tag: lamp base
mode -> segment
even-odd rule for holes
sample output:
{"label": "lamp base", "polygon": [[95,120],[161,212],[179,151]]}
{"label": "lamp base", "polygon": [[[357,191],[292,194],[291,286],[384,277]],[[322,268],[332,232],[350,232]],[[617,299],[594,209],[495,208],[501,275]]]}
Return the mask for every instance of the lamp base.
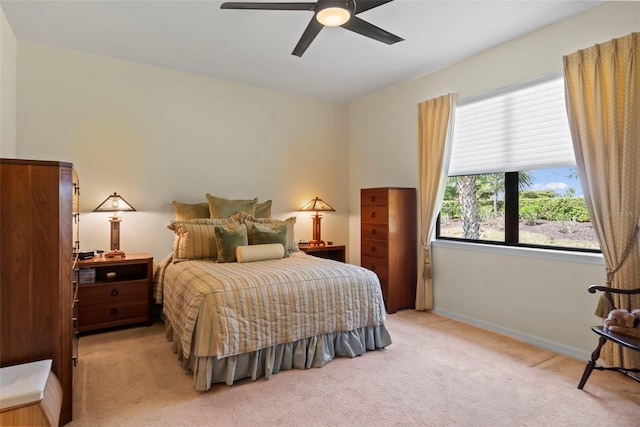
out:
{"label": "lamp base", "polygon": [[104,257],[106,258],[125,257],[125,253],[123,251],[117,250],[112,250],[105,253],[104,252]]}
{"label": "lamp base", "polygon": [[324,246],[326,245],[325,241],[321,240],[310,240],[308,243],[309,246]]}

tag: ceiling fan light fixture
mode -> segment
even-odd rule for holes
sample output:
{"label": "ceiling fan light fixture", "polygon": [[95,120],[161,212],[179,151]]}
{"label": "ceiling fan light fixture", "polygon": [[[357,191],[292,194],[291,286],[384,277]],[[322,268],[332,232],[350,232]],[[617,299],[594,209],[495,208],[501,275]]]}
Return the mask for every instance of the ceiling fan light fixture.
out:
{"label": "ceiling fan light fixture", "polygon": [[327,2],[322,8],[318,7],[316,10],[316,18],[322,25],[331,27],[340,26],[348,22],[351,17],[351,12],[348,7],[346,2],[333,2],[331,3]]}

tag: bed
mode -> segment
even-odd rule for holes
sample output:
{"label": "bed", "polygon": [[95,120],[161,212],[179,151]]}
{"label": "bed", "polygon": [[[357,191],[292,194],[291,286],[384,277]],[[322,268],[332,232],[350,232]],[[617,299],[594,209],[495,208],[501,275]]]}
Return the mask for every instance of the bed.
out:
{"label": "bed", "polygon": [[[156,270],[154,295],[157,304],[161,304],[168,338],[183,367],[193,373],[196,390],[203,391],[220,382],[231,385],[237,380],[267,378],[283,369],[321,367],[337,356],[354,357],[373,350],[382,349],[391,344],[391,338],[385,326],[386,314],[379,281],[375,273],[361,267],[311,256],[297,250],[292,230],[295,218],[286,220],[256,219],[248,215],[238,215],[222,220],[201,219],[174,222],[169,227],[177,233],[174,251],[161,262]],[[225,236],[215,233],[223,228],[228,233],[249,233],[248,245],[235,244],[233,254],[224,246]],[[280,250],[276,256],[263,254],[275,247]],[[280,244],[273,242],[274,234],[279,234]],[[225,252],[231,258],[220,261]],[[257,229],[264,233],[256,239]]]}

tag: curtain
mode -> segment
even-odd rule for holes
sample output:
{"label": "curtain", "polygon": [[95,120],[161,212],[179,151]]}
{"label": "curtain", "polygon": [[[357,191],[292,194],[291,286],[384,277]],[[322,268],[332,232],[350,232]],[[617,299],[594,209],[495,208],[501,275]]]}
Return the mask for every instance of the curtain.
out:
{"label": "curtain", "polygon": [[419,204],[419,224],[420,246],[418,253],[418,276],[415,306],[417,310],[424,310],[433,308],[433,288],[431,254],[431,242],[438,213],[440,209],[446,183],[448,166],[451,152],[456,94],[448,94],[418,104],[418,136],[419,186],[418,190]]}
{"label": "curtain", "polygon": [[[640,287],[640,255],[637,236],[640,213],[640,33],[634,33],[578,51],[564,57],[564,67],[566,102],[569,121],[579,175],[589,213],[604,256],[607,274],[607,285],[615,288],[628,289]],[[608,345],[603,350],[602,357],[606,362],[627,367],[640,367],[640,357],[617,345]],[[599,304],[596,314],[606,318],[608,309]],[[640,297],[634,301],[634,306],[640,308]],[[618,297],[615,304],[621,304]]]}

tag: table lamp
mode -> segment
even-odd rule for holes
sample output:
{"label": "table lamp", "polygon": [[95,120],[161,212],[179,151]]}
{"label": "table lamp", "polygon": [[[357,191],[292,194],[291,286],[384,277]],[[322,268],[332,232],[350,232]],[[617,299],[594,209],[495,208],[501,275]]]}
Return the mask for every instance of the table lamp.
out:
{"label": "table lamp", "polygon": [[94,209],[94,212],[114,212],[114,214],[109,220],[111,224],[110,239],[110,250],[103,255],[108,258],[119,257],[124,257],[125,253],[120,250],[120,225],[121,219],[117,214],[124,211],[137,211],[126,200],[116,193],[114,191],[113,195],[108,196],[98,207]]}
{"label": "table lamp", "polygon": [[313,239],[309,241],[309,246],[325,246],[325,242],[321,240],[321,220],[322,216],[318,212],[325,211],[336,211],[330,205],[321,199],[316,197],[310,201],[303,206],[299,211],[315,211],[315,215],[313,217]]}

